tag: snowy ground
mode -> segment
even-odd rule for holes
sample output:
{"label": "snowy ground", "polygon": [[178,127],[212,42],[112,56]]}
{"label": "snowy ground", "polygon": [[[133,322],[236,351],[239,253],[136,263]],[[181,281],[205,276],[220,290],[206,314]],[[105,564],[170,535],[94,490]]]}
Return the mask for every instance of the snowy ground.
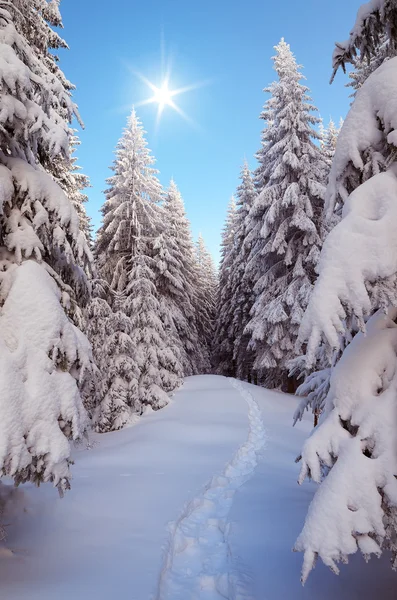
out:
{"label": "snowy ground", "polygon": [[299,582],[301,556],[290,552],[314,489],[309,483],[299,488],[296,483],[298,467],[293,463],[304,438],[310,430],[309,419],[292,430],[291,423],[296,399],[221,377],[201,376],[189,378],[167,408],[147,416],[135,427],[120,432],[93,437],[94,449],[75,451],[73,490],[61,501],[50,485],[38,489],[26,486],[14,492],[10,506],[7,547],[0,548],[0,599],[5,600],[107,600],[112,597],[134,600],[332,600],[371,600],[376,597],[388,600],[396,597],[397,575],[390,570],[386,560],[372,560],[367,567],[358,555],[338,578],[319,564],[303,589]]}

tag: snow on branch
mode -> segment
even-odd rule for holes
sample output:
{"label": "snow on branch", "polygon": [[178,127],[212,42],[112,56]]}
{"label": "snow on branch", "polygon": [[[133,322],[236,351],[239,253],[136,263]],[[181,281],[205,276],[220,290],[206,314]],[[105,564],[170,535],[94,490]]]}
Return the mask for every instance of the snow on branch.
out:
{"label": "snow on branch", "polygon": [[[371,161],[371,175],[379,173],[383,160],[381,154],[385,142],[397,148],[397,56],[387,61],[373,73],[368,78],[360,89],[339,133],[333,162],[329,178],[329,183],[326,194],[326,206],[328,213],[332,213],[338,201],[345,202],[350,192],[348,179],[350,175],[349,167],[353,167],[365,176],[366,160],[366,153],[372,150]],[[358,181],[353,187],[358,185],[363,181]]]}
{"label": "snow on branch", "polygon": [[339,67],[345,72],[345,64],[349,62],[353,62],[358,51],[362,59],[369,60],[371,56],[379,45],[383,34],[387,34],[391,44],[396,45],[396,37],[395,26],[390,25],[396,23],[397,15],[397,4],[395,0],[370,0],[359,8],[354,26],[350,33],[348,40],[344,42],[337,43],[333,53],[333,71],[331,82],[332,82]]}
{"label": "snow on branch", "polygon": [[318,556],[335,572],[339,572],[337,565],[338,561],[347,562],[347,556],[360,550],[366,559],[372,554],[380,555],[387,535],[387,504],[397,506],[397,467],[395,438],[397,378],[396,360],[397,346],[397,309],[389,309],[387,316],[380,310],[367,322],[367,334],[358,333],[347,348],[332,373],[324,414],[320,419],[321,423],[305,443],[302,453],[302,465],[299,484],[308,476],[317,482],[321,481],[323,468],[332,468],[318,490],[310,506],[304,527],[295,545],[295,550],[304,552],[302,579],[304,584]]}
{"label": "snow on branch", "polygon": [[370,313],[371,303],[365,283],[388,277],[397,272],[397,171],[395,167],[370,179],[354,191],[348,199],[343,210],[343,218],[330,233],[326,239],[321,254],[319,265],[319,276],[316,283],[300,328],[300,340],[309,340],[307,352],[307,364],[313,364],[316,349],[323,335],[333,349],[339,348],[339,334],[344,332],[344,320],[349,312],[356,315],[362,328],[364,316]]}
{"label": "snow on branch", "polygon": [[53,279],[42,266],[32,260],[26,260],[19,266],[14,265],[1,275],[1,293],[6,296],[0,319],[0,412],[2,416],[0,423],[0,472],[4,475],[13,476],[16,482],[50,480],[61,489],[68,486],[70,455],[69,439],[75,440],[81,437],[87,425],[86,415],[72,371],[78,373],[90,368],[91,352],[89,342],[67,317],[61,304],[61,292]]}
{"label": "snow on branch", "polygon": [[[387,164],[380,165],[386,146],[397,147],[397,57],[386,62],[371,75],[359,91],[339,135],[329,181],[326,198],[328,211],[332,212],[337,203],[344,202],[341,221],[335,226],[325,241],[318,266],[319,276],[300,328],[299,341],[309,340],[307,356],[309,364],[313,364],[315,350],[323,336],[334,349],[339,347],[338,334],[344,331],[344,320],[347,315],[355,314],[362,329],[364,320],[372,308],[367,286],[386,278],[393,277],[397,270],[397,206],[395,200],[397,196],[397,169],[395,163],[391,163],[385,172],[380,172]],[[376,149],[371,158],[372,177],[366,178],[364,154]],[[349,177],[355,177],[355,181],[349,181]],[[353,186],[354,191],[348,195]]]}

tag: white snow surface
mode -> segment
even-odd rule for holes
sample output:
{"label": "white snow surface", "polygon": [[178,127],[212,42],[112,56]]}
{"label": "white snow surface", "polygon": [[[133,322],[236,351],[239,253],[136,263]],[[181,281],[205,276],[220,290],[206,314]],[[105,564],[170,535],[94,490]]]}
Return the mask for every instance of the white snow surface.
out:
{"label": "white snow surface", "polygon": [[5,600],[73,600],[120,598],[132,600],[221,600],[320,600],[368,600],[377,597],[387,600],[395,598],[397,575],[392,572],[385,558],[365,564],[357,555],[337,578],[320,564],[303,589],[299,580],[301,557],[291,551],[315,488],[314,484],[296,485],[299,468],[293,461],[311,427],[311,421],[305,419],[292,430],[291,419],[297,404],[296,398],[218,376],[205,375],[187,378],[166,409],[146,415],[133,427],[117,432],[92,436],[89,449],[82,447],[74,452],[72,491],[61,500],[49,484],[38,489],[29,484],[15,490],[0,484],[0,504],[7,501],[4,518],[9,539],[0,544],[0,597]]}

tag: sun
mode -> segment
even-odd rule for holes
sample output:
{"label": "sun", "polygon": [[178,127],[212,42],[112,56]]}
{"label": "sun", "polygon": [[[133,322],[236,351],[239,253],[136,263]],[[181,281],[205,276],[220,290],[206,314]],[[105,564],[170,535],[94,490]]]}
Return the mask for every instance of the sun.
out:
{"label": "sun", "polygon": [[164,108],[165,105],[172,106],[173,102],[172,100],[173,92],[169,89],[168,85],[168,81],[164,81],[160,88],[155,88],[154,96],[153,97],[153,101],[157,103]]}
{"label": "sun", "polygon": [[158,126],[165,108],[170,107],[175,111],[186,121],[195,127],[197,127],[197,125],[180,107],[175,101],[174,98],[179,95],[202,87],[208,85],[209,81],[200,82],[174,89],[170,88],[170,72],[168,71],[158,87],[155,85],[139,72],[133,71],[134,75],[140,79],[152,92],[152,96],[136,104],[135,107],[151,104],[157,104],[157,110],[156,127]]}
{"label": "sun", "polygon": [[141,102],[135,105],[136,106],[151,104],[157,104],[158,107],[156,123],[158,126],[163,112],[166,106],[170,107],[174,110],[187,121],[191,122],[191,120],[175,102],[173,98],[178,95],[192,90],[202,86],[202,84],[195,84],[175,89],[171,89],[169,83],[169,76],[167,75],[159,86],[155,85],[140,73],[136,71],[136,75],[149,87],[153,94],[152,96]]}
{"label": "sun", "polygon": [[182,109],[177,102],[177,96],[199,89],[212,83],[212,79],[197,82],[192,84],[173,88],[170,83],[172,70],[171,67],[171,56],[166,57],[164,33],[162,30],[161,37],[161,58],[159,66],[159,77],[157,80],[156,85],[141,73],[128,64],[126,65],[133,76],[141,80],[151,91],[152,95],[145,99],[137,103],[133,103],[135,108],[146,105],[152,104],[157,105],[156,130],[160,124],[161,118],[166,108],[174,111],[194,128],[199,130],[201,129],[196,122],[189,117]]}

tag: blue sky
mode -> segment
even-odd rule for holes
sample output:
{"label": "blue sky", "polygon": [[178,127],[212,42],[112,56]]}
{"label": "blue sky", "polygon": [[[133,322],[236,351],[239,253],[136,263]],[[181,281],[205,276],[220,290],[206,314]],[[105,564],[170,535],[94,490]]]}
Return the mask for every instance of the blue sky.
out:
{"label": "blue sky", "polygon": [[262,123],[258,118],[266,97],[261,90],[276,77],[272,65],[273,46],[284,36],[301,64],[314,101],[325,121],[331,116],[336,120],[345,115],[349,105],[349,91],[344,86],[348,78],[341,73],[330,87],[331,59],[334,43],[347,38],[362,0],[286,0],[275,2],[268,0],[200,0],[194,3],[183,0],[115,0],[108,2],[101,0],[62,0],[61,9],[65,28],[63,34],[70,47],[70,51],[62,52],[61,63],[66,76],[77,86],[74,96],[86,127],[81,136],[82,144],[78,151],[79,163],[91,179],[88,210],[96,228],[100,223],[100,209],[114,149],[132,106],[150,96],[152,92],[132,73],[137,70],[158,85],[161,79],[161,40],[163,36],[166,56],[172,60],[171,88],[211,80],[208,85],[179,96],[176,101],[197,125],[193,127],[167,106],[156,133],[156,106],[150,105],[136,109],[146,129],[149,146],[156,157],[161,181],[165,187],[172,176],[181,190],[195,238],[200,231],[214,257],[218,260],[220,235],[228,202],[237,185],[240,167],[246,156],[251,168],[255,167],[254,155],[259,146]]}

